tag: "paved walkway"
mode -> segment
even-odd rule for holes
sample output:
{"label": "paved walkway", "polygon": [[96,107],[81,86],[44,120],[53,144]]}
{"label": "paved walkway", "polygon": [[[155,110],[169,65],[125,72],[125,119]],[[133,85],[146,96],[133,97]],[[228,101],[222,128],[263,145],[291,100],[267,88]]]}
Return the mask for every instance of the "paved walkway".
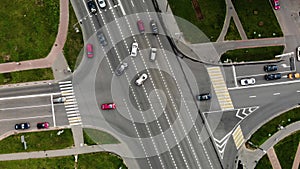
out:
{"label": "paved walkway", "polygon": [[240,158],[245,165],[249,168],[255,168],[257,162],[264,156],[266,152],[279,142],[281,140],[288,136],[292,133],[296,132],[296,131],[300,130],[300,121],[293,123],[285,127],[284,129],[280,130],[274,134],[266,141],[260,146],[260,149],[257,149],[253,151],[248,149],[244,146],[241,149],[239,155],[240,153]]}
{"label": "paved walkway", "polygon": [[300,165],[300,144],[299,142],[298,146],[294,160],[293,164],[292,169],[299,169]]}
{"label": "paved walkway", "polygon": [[273,169],[281,169],[281,166],[276,154],[274,148],[272,147],[267,151],[267,155],[271,163]]}
{"label": "paved walkway", "polygon": [[240,35],[243,41],[248,39],[246,34],[240,21],[236,11],[233,4],[231,0],[226,0],[226,14],[223,27],[221,32],[217,40],[217,42],[221,42],[225,40],[225,37],[227,33],[230,23],[231,18],[233,18],[235,24]]}
{"label": "paved walkway", "polygon": [[55,42],[52,47],[51,50],[46,58],[25,61],[19,62],[12,62],[0,64],[0,73],[4,73],[20,71],[25,70],[35,69],[42,68],[49,68],[52,66],[56,59],[59,54],[61,54],[66,40],[68,31],[69,15],[69,1],[67,0],[60,0],[60,18],[58,32]]}

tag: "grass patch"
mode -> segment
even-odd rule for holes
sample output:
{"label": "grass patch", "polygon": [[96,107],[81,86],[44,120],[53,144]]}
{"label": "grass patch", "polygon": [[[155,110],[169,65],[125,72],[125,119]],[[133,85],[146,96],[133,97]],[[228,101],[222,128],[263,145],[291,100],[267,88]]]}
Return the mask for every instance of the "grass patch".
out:
{"label": "grass patch", "polygon": [[285,138],[275,145],[275,151],[280,163],[282,168],[292,168],[292,167],[296,153],[300,140],[300,131],[298,131]]}
{"label": "grass patch", "polygon": [[[26,168],[35,169],[74,169],[75,164],[74,160],[74,156],[67,156],[65,157],[46,158],[36,159],[21,160],[11,161],[0,161],[0,168],[3,169],[28,169]],[[127,168],[120,157],[110,153],[104,152],[99,152],[101,153],[84,154],[80,154],[78,157],[78,161],[77,168],[80,169],[127,169]]]}
{"label": "grass patch", "polygon": [[255,169],[272,169],[272,166],[266,153],[258,162],[256,166],[255,165]]}
{"label": "grass patch", "polygon": [[0,85],[9,84],[19,83],[37,81],[46,80],[50,80],[54,79],[53,73],[51,68],[46,68],[44,69],[38,69],[28,70],[16,72],[6,73],[0,74]]}
{"label": "grass patch", "polygon": [[90,169],[92,165],[93,167],[99,169],[127,169],[127,168],[120,157],[111,153],[103,152],[101,153],[93,153],[89,154],[79,155],[78,160],[78,168],[83,169]]}
{"label": "grass patch", "polygon": [[[72,133],[70,129],[64,129],[64,131],[61,135],[57,135],[58,130],[46,131],[37,132],[21,133],[14,135],[8,137],[0,141],[0,154],[14,153],[21,152],[39,151],[48,150],[62,149],[73,146],[73,140]],[[27,143],[27,150],[25,150],[20,138],[23,134]]]}
{"label": "grass patch", "polygon": [[[72,7],[70,3],[69,8],[69,25],[67,37],[66,42],[64,46],[63,52],[66,59],[71,70],[74,70],[76,65],[77,56],[78,56],[80,52],[83,47],[83,39],[82,34],[80,29],[80,25],[76,23],[78,23],[76,16]],[[74,24],[80,31],[79,33],[76,33],[73,26]]]}
{"label": "grass patch", "polygon": [[257,61],[270,60],[275,59],[275,55],[283,54],[282,53],[284,49],[284,46],[271,46],[269,47],[251,48],[240,49],[232,50],[228,51],[221,56],[221,61],[223,62],[227,60],[227,59],[232,61],[233,62],[242,62]]}
{"label": "grass patch", "polygon": [[[191,1],[183,0],[168,0],[168,2],[172,10],[173,14],[181,18],[183,18],[187,20],[198,27],[201,31],[203,31],[210,40],[211,41],[216,41],[222,29],[224,22],[226,11],[226,5],[224,0],[217,0],[213,1],[209,0],[198,0],[204,19],[200,21],[196,18],[196,14],[192,5]],[[191,35],[187,34],[190,33],[183,27],[187,24],[183,24],[177,23],[180,25],[178,25],[180,29],[183,33],[186,40],[192,43],[196,43],[199,42],[195,40],[195,36],[199,36],[195,34]],[[161,9],[164,10],[166,9]]]}
{"label": "grass patch", "polygon": [[[269,1],[270,0],[232,0],[233,3],[244,29],[249,39],[257,38],[279,37],[283,36],[283,34],[273,11],[272,6]],[[274,35],[272,34],[275,33]],[[260,37],[259,36],[260,33]]]}
{"label": "grass patch", "polygon": [[227,31],[227,33],[225,37],[225,40],[241,40],[241,38],[237,28],[235,24],[233,19],[231,17],[229,27]]}
{"label": "grass patch", "polygon": [[47,56],[55,40],[57,34],[59,19],[59,0],[1,0],[0,13],[0,56],[0,63],[12,61],[19,61],[43,58]]}
{"label": "grass patch", "polygon": [[114,144],[121,143],[118,140],[111,135],[105,132],[98,130],[89,128],[85,128],[83,129],[84,137],[84,143],[88,145],[106,144]]}
{"label": "grass patch", "polygon": [[3,169],[74,169],[74,157],[72,156],[67,156],[65,157],[46,158],[34,159],[23,160],[7,161],[0,161],[0,168]]}
{"label": "grass patch", "polygon": [[261,127],[251,136],[250,141],[256,145],[260,146],[261,145],[269,138],[269,135],[272,135],[278,131],[279,124],[280,125],[284,127],[292,123],[300,120],[300,108],[295,108],[276,117],[270,121],[265,124]]}

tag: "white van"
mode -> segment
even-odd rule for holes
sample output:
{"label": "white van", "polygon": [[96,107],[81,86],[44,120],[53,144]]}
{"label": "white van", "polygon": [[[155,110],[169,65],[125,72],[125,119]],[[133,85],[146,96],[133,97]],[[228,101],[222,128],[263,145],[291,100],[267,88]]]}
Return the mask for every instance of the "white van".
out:
{"label": "white van", "polygon": [[155,61],[156,57],[156,55],[157,49],[155,48],[151,48],[150,55],[150,61]]}
{"label": "white van", "polygon": [[297,51],[297,60],[300,61],[300,46],[298,47],[296,53]]}

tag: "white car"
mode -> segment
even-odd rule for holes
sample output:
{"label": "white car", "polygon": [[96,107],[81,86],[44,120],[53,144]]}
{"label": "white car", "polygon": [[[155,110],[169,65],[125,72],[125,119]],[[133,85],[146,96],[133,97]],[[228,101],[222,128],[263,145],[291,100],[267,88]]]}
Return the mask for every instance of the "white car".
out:
{"label": "white car", "polygon": [[241,79],[240,82],[242,86],[252,85],[255,84],[256,81],[255,78],[251,78],[247,79]]}
{"label": "white car", "polygon": [[143,73],[135,82],[135,84],[139,86],[143,84],[145,80],[146,81],[148,77],[149,76],[145,73]]}
{"label": "white car", "polygon": [[132,46],[130,56],[135,57],[137,56],[138,44],[139,43],[136,42],[132,43]]}
{"label": "white car", "polygon": [[106,7],[106,3],[105,0],[98,0],[98,5],[99,3],[100,8],[105,8]]}
{"label": "white car", "polygon": [[297,49],[297,60],[300,61],[300,45]]}

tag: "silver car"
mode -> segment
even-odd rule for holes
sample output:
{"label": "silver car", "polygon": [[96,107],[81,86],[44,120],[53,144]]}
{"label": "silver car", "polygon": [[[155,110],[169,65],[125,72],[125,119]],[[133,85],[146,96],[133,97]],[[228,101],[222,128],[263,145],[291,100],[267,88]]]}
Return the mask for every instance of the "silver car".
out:
{"label": "silver car", "polygon": [[127,68],[128,66],[129,65],[125,62],[124,62],[120,64],[115,71],[115,74],[118,76],[122,75]]}
{"label": "silver car", "polygon": [[241,79],[240,82],[242,86],[253,85],[257,82],[256,81],[255,78],[251,78],[247,79]]}
{"label": "silver car", "polygon": [[106,7],[106,3],[105,0],[98,0],[99,7],[101,8],[105,8]]}

